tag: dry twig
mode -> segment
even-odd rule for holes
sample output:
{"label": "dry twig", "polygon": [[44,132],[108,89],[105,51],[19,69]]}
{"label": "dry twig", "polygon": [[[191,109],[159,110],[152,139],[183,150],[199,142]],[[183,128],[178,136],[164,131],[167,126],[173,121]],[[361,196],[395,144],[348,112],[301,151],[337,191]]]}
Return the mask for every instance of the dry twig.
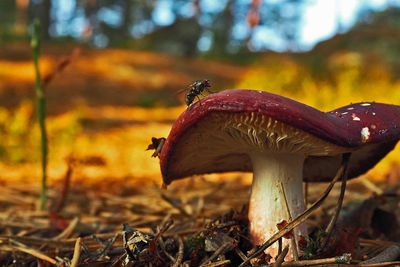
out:
{"label": "dry twig", "polygon": [[179,248],[178,250],[177,257],[174,264],[173,263],[172,267],[176,267],[180,266],[181,262],[182,263],[184,251],[184,246],[182,238],[180,236],[176,236],[177,239],[179,244]]}
{"label": "dry twig", "polygon": [[43,77],[42,82],[42,86],[43,88],[47,87],[49,83],[53,80],[55,76],[63,71],[80,53],[80,49],[79,48],[75,48],[68,57],[66,57],[62,59],[58,62],[53,70],[49,73]]}
{"label": "dry twig", "polygon": [[367,178],[366,177],[362,177],[361,176],[360,181],[363,185],[374,193],[378,195],[382,195],[384,192],[384,190],[383,190],[376,185]]}
{"label": "dry twig", "polygon": [[243,261],[247,260],[247,256],[237,247],[234,248],[234,249],[237,254]]}
{"label": "dry twig", "polygon": [[[347,164],[343,172],[342,179],[340,195],[338,200],[334,214],[331,219],[325,231],[325,237],[321,245],[320,250],[323,250],[326,246],[327,245],[333,230],[338,218],[342,206],[345,193],[347,181]],[[347,153],[343,154],[343,159],[346,159],[346,161],[349,161],[351,154],[352,153]]]}
{"label": "dry twig", "polygon": [[205,266],[207,262],[210,262],[219,256],[223,253],[225,249],[232,245],[231,242],[227,242],[223,244],[208,258],[204,259],[200,266]]}
{"label": "dry twig", "polygon": [[74,267],[78,266],[79,258],[80,258],[81,248],[81,238],[77,238],[75,245],[74,250],[73,258],[72,258],[70,267]]}
{"label": "dry twig", "polygon": [[[285,192],[285,190],[281,181],[278,181],[278,183],[279,189],[283,199],[284,199],[285,206],[287,213],[288,218],[290,223],[292,220],[292,218],[288,203]],[[290,240],[291,249],[292,251],[294,260],[297,261],[299,258],[295,237],[293,236]]]}
{"label": "dry twig", "polygon": [[159,241],[160,244],[162,249],[163,249],[163,253],[172,261],[170,262],[175,262],[175,258],[170,254],[166,251],[165,243],[164,242],[162,238],[160,238]]}
{"label": "dry twig", "polygon": [[280,267],[282,264],[286,255],[287,255],[289,249],[288,244],[278,256],[277,255],[276,262],[272,264],[272,267]]}
{"label": "dry twig", "polygon": [[72,173],[73,169],[72,167],[72,163],[69,159],[68,161],[68,165],[66,173],[64,177],[64,181],[63,186],[59,200],[58,204],[57,205],[54,210],[55,213],[59,213],[61,211],[65,204],[69,190],[70,186]]}

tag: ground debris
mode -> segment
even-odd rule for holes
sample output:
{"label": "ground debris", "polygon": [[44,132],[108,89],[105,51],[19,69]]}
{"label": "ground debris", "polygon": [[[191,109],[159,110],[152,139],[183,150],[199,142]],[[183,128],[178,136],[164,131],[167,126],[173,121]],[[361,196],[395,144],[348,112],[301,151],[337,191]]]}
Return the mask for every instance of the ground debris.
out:
{"label": "ground debris", "polygon": [[[238,266],[257,250],[249,241],[247,215],[248,185],[238,182],[226,181],[208,181],[202,178],[197,181],[180,181],[178,185],[171,185],[166,192],[153,184],[130,184],[123,181],[105,181],[101,184],[88,185],[73,178],[70,183],[63,206],[58,213],[37,211],[34,206],[23,203],[34,203],[39,191],[39,187],[13,184],[4,185],[0,190],[4,199],[10,198],[24,200],[12,202],[6,201],[0,203],[0,266],[45,266],[51,264],[63,266]],[[326,227],[328,220],[322,220],[335,209],[335,197],[329,198],[323,203],[322,208],[309,218],[313,234],[300,241],[302,255],[296,266],[317,263],[339,263],[336,256],[351,255],[351,266],[387,253],[389,248],[398,245],[397,235],[390,236],[391,225],[398,222],[398,213],[391,208],[398,205],[398,191],[392,188],[390,194],[384,192],[380,195],[366,193],[363,201],[355,192],[357,198],[345,197],[343,214],[340,218],[324,251],[320,251],[321,240],[325,237],[317,231]],[[50,208],[59,203],[64,187],[62,183],[50,186],[49,192]],[[262,254],[248,262],[253,266],[270,266],[273,260],[267,255]],[[282,256],[274,266],[288,266],[291,262],[282,261]],[[349,220],[347,216],[355,218],[355,211],[366,219]],[[367,211],[364,202],[372,204],[373,211]],[[362,222],[370,228],[363,229],[358,222]],[[383,219],[392,218],[393,222],[379,221]],[[397,261],[394,255],[387,260]],[[348,190],[354,190],[355,186],[349,186]],[[316,198],[311,191],[310,198]]]}
{"label": "ground debris", "polygon": [[205,243],[205,251],[208,252],[214,252],[220,248],[225,244],[227,244],[225,248],[221,253],[224,253],[233,249],[235,245],[235,239],[234,239],[230,237],[226,234],[219,232],[216,233],[211,235],[206,238]]}

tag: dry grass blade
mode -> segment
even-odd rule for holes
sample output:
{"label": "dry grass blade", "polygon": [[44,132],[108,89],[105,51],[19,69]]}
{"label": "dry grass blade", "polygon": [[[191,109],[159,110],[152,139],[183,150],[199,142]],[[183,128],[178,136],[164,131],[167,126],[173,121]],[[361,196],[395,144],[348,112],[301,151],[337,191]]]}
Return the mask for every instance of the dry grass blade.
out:
{"label": "dry grass blade", "polygon": [[177,255],[177,257],[174,264],[173,263],[172,267],[177,267],[181,265],[183,259],[184,253],[184,244],[182,238],[178,236],[176,236],[177,240],[178,238],[179,248]]}
{"label": "dry grass blade", "polygon": [[53,70],[53,71],[47,74],[42,80],[42,84],[43,88],[47,87],[49,83],[53,80],[55,76],[63,71],[73,60],[75,58],[80,54],[80,50],[79,48],[75,48],[69,56],[65,58],[58,62],[56,66]]}
{"label": "dry grass blade", "polygon": [[384,190],[383,190],[376,185],[372,182],[366,178],[364,177],[363,176],[360,180],[361,183],[367,188],[373,192],[378,195],[380,195],[384,193]]}
{"label": "dry grass blade", "polygon": [[39,245],[46,245],[52,247],[67,247],[72,245],[76,241],[70,241],[54,240],[42,238],[33,237],[21,236],[0,236],[0,242],[6,243],[12,241],[10,240],[15,240],[21,242],[25,244],[41,246]]}
{"label": "dry grass blade", "polygon": [[222,244],[210,257],[205,259],[205,260],[199,265],[203,267],[203,266],[207,265],[206,263],[211,261],[213,260],[222,254],[226,248],[227,248],[232,245],[231,244],[230,242],[225,242],[227,243]]}
{"label": "dry grass blade", "polygon": [[294,267],[315,266],[321,266],[327,264],[350,264],[352,257],[351,259],[351,254],[346,253],[344,254],[336,257],[320,259],[312,260],[306,260],[298,261],[284,262],[280,265],[283,267],[288,266]]}
{"label": "dry grass blade", "polygon": [[323,202],[327,197],[332,189],[335,183],[344,175],[347,168],[348,162],[348,157],[343,156],[341,166],[338,170],[336,175],[320,198],[312,205],[305,211],[291,222],[290,222],[262,245],[261,245],[259,249],[250,256],[249,256],[247,260],[240,264],[239,267],[243,267],[247,265],[250,261],[252,259],[256,257],[262,253],[266,249],[278,240],[288,233],[294,228],[307,219]]}
{"label": "dry grass blade", "polygon": [[222,261],[216,262],[205,265],[202,265],[202,267],[213,267],[222,266],[228,264],[232,263],[231,262],[230,260],[224,260]]}
{"label": "dry grass blade", "polygon": [[[334,214],[329,223],[325,231],[325,238],[322,244],[321,245],[320,250],[323,250],[326,246],[327,245],[333,230],[338,218],[342,206],[345,193],[347,181],[347,164],[346,167],[342,176],[342,180],[341,187],[340,195],[338,200]],[[344,155],[343,153],[343,158],[346,158],[346,162],[350,159],[351,153],[345,153]]]}
{"label": "dry grass blade", "polygon": [[[281,181],[278,181],[278,183],[279,189],[283,199],[284,199],[285,206],[288,218],[290,223],[292,220],[292,218],[288,203],[285,192],[285,190]],[[292,250],[294,260],[297,261],[299,258],[299,256],[295,239],[294,237],[290,239],[291,250]]]}
{"label": "dry grass blade", "polygon": [[39,251],[35,250],[31,248],[19,246],[10,246],[7,248],[20,251],[31,255],[37,258],[48,262],[52,264],[56,264],[57,263],[56,260],[46,255]]}
{"label": "dry grass blade", "polygon": [[272,264],[272,267],[279,267],[281,266],[283,262],[285,257],[287,254],[289,250],[288,244],[278,256],[276,259],[276,262]]}
{"label": "dry grass blade", "polygon": [[239,248],[235,247],[234,249],[238,256],[244,261],[248,260],[247,259],[247,257]]}
{"label": "dry grass blade", "polygon": [[81,248],[81,238],[77,238],[75,245],[74,250],[73,258],[72,258],[70,267],[74,267],[78,266],[79,258],[80,258]]}
{"label": "dry grass blade", "polygon": [[162,238],[160,238],[159,241],[160,244],[162,249],[163,249],[163,253],[172,261],[170,262],[175,262],[175,258],[169,253],[166,250],[165,244]]}
{"label": "dry grass blade", "polygon": [[172,236],[179,235],[179,236],[184,235],[196,233],[202,232],[208,229],[204,228],[190,228],[192,229],[187,229],[171,233],[167,233],[169,232],[163,234],[164,237],[168,237]]}
{"label": "dry grass blade", "polygon": [[53,238],[53,240],[59,240],[67,238],[72,234],[76,227],[79,221],[79,218],[77,217],[75,217],[70,223],[67,228],[65,228],[63,232],[60,233],[60,234]]}
{"label": "dry grass blade", "polygon": [[400,244],[395,242],[389,241],[377,240],[373,240],[362,238],[360,237],[359,239],[360,245],[367,246],[385,246],[396,245],[400,246]]}
{"label": "dry grass blade", "polygon": [[181,207],[175,203],[174,202],[174,201],[164,194],[161,194],[162,199],[166,201],[168,203],[173,207],[177,209],[182,214],[186,216],[190,217],[192,216],[185,211],[187,210],[185,210]]}
{"label": "dry grass blade", "polygon": [[368,267],[379,267],[396,266],[400,266],[400,261],[396,261],[392,262],[377,263],[373,264],[360,264],[357,266]]}
{"label": "dry grass blade", "polygon": [[55,213],[59,213],[61,211],[65,204],[70,186],[72,173],[73,171],[72,164],[69,160],[66,173],[64,177],[64,182],[60,198],[58,203],[54,210]]}
{"label": "dry grass blade", "polygon": [[5,188],[1,188],[0,197],[0,201],[4,203],[9,203],[19,205],[31,205],[33,204],[32,200],[28,199],[24,196],[20,195],[12,190]]}
{"label": "dry grass blade", "polygon": [[374,257],[370,259],[364,261],[360,264],[369,264],[382,263],[395,260],[400,256],[400,250],[399,246],[395,245],[392,245]]}

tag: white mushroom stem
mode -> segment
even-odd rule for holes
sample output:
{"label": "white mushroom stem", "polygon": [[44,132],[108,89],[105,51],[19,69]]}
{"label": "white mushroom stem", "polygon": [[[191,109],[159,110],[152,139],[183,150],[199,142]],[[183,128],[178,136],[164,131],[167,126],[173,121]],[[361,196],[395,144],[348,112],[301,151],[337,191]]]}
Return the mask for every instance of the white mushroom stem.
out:
{"label": "white mushroom stem", "polygon": [[[258,245],[262,244],[278,231],[277,225],[284,220],[289,221],[286,205],[279,188],[278,181],[283,185],[291,216],[295,218],[305,210],[302,182],[303,180],[303,163],[305,158],[303,154],[298,154],[266,152],[255,152],[250,154],[253,166],[253,171],[254,175],[250,200],[249,209],[250,231],[253,244]],[[306,236],[307,232],[307,226],[303,223],[294,229],[294,234],[297,242],[299,236]],[[278,248],[278,244],[276,243],[265,251],[273,257],[277,256]],[[290,240],[283,239],[283,248]]]}

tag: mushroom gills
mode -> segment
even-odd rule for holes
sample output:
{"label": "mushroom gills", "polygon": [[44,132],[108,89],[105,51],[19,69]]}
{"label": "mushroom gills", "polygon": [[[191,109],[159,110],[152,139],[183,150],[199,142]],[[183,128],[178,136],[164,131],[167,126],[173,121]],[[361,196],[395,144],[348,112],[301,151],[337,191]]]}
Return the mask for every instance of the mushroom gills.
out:
{"label": "mushroom gills", "polygon": [[[316,156],[337,155],[347,152],[351,149],[338,146],[320,139],[305,132],[269,117],[264,116],[253,112],[247,113],[237,113],[215,112],[201,120],[192,127],[181,137],[181,141],[175,147],[176,153],[173,154],[169,171],[170,175],[176,179],[192,175],[192,174],[224,172],[229,171],[252,171],[252,163],[249,155],[254,151],[265,152],[295,153],[306,157],[310,155]],[[203,153],[196,153],[199,151],[203,151]]]}
{"label": "mushroom gills", "polygon": [[344,148],[322,140],[312,135],[267,116],[252,112],[241,114],[234,113],[232,114],[217,114],[222,118],[215,118],[215,120],[220,119],[222,124],[222,131],[232,139],[243,147],[243,149],[252,151],[255,149],[262,151],[267,151],[297,153],[305,155],[326,156],[326,155],[335,154],[346,151]]}

